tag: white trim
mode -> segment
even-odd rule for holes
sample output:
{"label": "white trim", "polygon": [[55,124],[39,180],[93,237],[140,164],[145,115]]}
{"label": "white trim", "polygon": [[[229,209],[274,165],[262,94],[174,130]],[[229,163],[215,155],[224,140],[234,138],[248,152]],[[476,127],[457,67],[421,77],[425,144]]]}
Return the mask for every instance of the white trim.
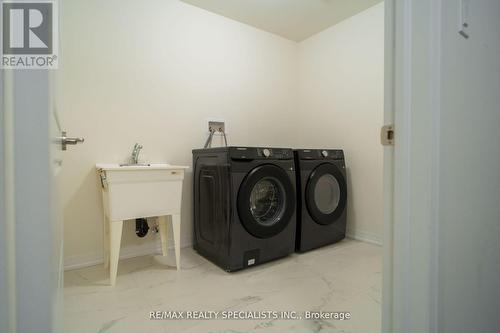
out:
{"label": "white trim", "polygon": [[[0,129],[2,134],[0,134],[0,221],[6,221],[5,204],[6,195],[5,186],[5,175],[6,177],[5,169],[4,140],[3,133],[5,133],[4,112],[5,107],[4,102],[4,74],[3,70],[0,70]],[[4,269],[7,267],[5,223],[0,223],[0,299],[7,299],[8,295],[7,277],[8,272]],[[0,302],[0,332],[8,332],[8,317],[9,308],[7,302]]]}
{"label": "white trim", "polygon": [[411,164],[410,156],[411,148],[411,116],[412,106],[411,102],[412,84],[412,46],[413,41],[412,28],[412,0],[404,0],[395,2],[395,28],[394,83],[393,87],[394,91],[395,128],[397,134],[394,156],[394,193],[392,235],[393,243],[391,256],[392,260],[392,271],[390,271],[392,283],[391,333],[402,332],[410,328],[410,312],[408,299],[411,295],[410,287],[410,270],[412,258],[411,254],[410,219],[410,186]]}
{"label": "white trim", "polygon": [[432,11],[430,19],[431,31],[430,43],[431,57],[430,63],[431,81],[430,87],[431,93],[430,100],[432,116],[432,136],[431,157],[433,162],[431,166],[431,202],[430,211],[431,219],[430,227],[431,237],[430,241],[431,251],[430,265],[429,308],[429,329],[430,333],[437,333],[443,331],[439,320],[441,312],[439,305],[440,272],[439,265],[439,261],[440,253],[439,248],[440,232],[439,228],[440,204],[440,183],[439,179],[441,160],[440,141],[441,143],[441,98],[442,70],[441,66],[442,52],[442,0],[436,0],[432,2]]}
{"label": "white trim", "polygon": [[[8,157],[7,146],[12,130],[8,130],[11,116],[6,114],[12,111],[8,110],[11,99],[7,90],[8,85],[6,74],[4,70],[0,70],[0,168],[0,220],[6,222],[0,223],[0,299],[7,300],[4,302],[0,302],[0,331],[11,332],[15,331],[12,326],[15,321],[15,317],[13,317],[11,304],[9,303],[11,299],[16,299],[10,287],[10,280],[15,281],[15,276],[11,273],[15,271],[15,267],[11,268],[11,263],[14,263],[11,250],[12,246],[9,237],[9,231],[12,221],[8,220],[10,214],[7,210],[12,211],[12,205],[7,202],[9,197],[13,197],[10,193],[7,183],[8,173],[8,166],[11,162]],[[3,10],[0,7],[0,16]]]}
{"label": "white trim", "polygon": [[386,241],[392,244],[384,254],[383,332],[405,332],[409,333],[438,332],[438,274],[438,238],[437,229],[439,204],[437,200],[439,192],[439,153],[437,145],[439,139],[440,87],[441,0],[387,0],[394,9],[394,75],[390,78],[394,82],[389,88],[394,94],[393,98],[386,98],[386,102],[393,103],[395,114],[395,124],[396,142],[394,156],[394,190],[392,211],[387,214],[393,214],[392,218],[386,220],[386,237],[391,237]]}
{"label": "white trim", "polygon": [[[392,332],[393,314],[393,259],[392,255],[393,251],[394,205],[394,147],[384,147],[384,154],[383,175],[384,199],[384,231],[383,254],[382,308],[382,332]],[[386,0],[384,4],[385,8],[384,22],[385,26],[384,51],[384,125],[395,124],[395,103],[394,99],[395,69],[395,0]]]}
{"label": "white trim", "polygon": [[4,166],[5,188],[5,234],[4,238],[5,244],[7,280],[8,292],[8,298],[7,303],[9,304],[8,323],[8,332],[13,333],[17,331],[17,323],[16,270],[15,241],[16,237],[15,226],[15,166],[14,162],[15,158],[14,153],[14,124],[13,77],[13,71],[2,71],[3,75],[3,95],[4,99],[3,103],[4,117],[4,136],[3,138],[5,162]]}
{"label": "white trim", "polygon": [[381,236],[370,232],[358,231],[351,231],[347,232],[346,237],[348,238],[373,244],[380,246],[382,246],[383,242]]}
{"label": "white trim", "polygon": [[[103,264],[103,256],[102,252],[96,252],[66,257],[64,260],[64,270],[68,271],[88,267]],[[160,240],[139,245],[133,245],[120,248],[120,260],[150,255],[160,255],[162,252]],[[181,248],[191,247],[191,244],[182,244]],[[174,249],[174,245],[168,247],[169,251]]]}

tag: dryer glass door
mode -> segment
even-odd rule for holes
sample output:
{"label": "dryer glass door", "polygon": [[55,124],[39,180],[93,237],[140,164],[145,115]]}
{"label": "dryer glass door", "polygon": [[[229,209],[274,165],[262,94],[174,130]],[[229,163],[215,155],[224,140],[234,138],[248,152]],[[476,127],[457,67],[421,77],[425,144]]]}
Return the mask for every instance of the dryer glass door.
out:
{"label": "dryer glass door", "polygon": [[295,189],[292,180],[286,171],[280,167],[270,164],[266,164],[257,167],[250,171],[241,184],[238,195],[238,213],[241,221],[246,230],[251,234],[259,238],[268,238],[278,234],[288,225],[294,213],[295,207]]}
{"label": "dryer glass door", "polygon": [[311,173],[306,186],[305,193],[305,199],[308,212],[315,221],[320,224],[325,225],[334,223],[343,213],[346,207],[347,201],[347,189],[346,180],[344,174],[338,166],[332,163],[323,163],[314,169]]}
{"label": "dryer glass door", "polygon": [[314,188],[314,200],[319,211],[324,214],[330,214],[334,212],[337,208],[340,202],[340,194],[341,192],[339,183],[335,177],[331,174],[327,173],[319,177],[316,184]]}

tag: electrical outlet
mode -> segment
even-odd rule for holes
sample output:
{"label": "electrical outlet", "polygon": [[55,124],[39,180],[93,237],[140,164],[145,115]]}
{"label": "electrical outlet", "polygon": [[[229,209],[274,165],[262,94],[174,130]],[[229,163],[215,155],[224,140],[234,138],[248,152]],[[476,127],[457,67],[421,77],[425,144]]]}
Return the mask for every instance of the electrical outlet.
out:
{"label": "electrical outlet", "polygon": [[225,122],[223,121],[208,121],[208,132],[213,131],[216,133],[221,133],[226,132],[225,127]]}

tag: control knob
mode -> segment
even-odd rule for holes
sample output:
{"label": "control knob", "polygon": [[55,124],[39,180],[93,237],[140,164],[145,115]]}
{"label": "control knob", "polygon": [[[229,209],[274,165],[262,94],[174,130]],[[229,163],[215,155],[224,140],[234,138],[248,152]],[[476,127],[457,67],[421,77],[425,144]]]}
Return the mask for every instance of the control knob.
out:
{"label": "control knob", "polygon": [[328,158],[329,153],[328,155],[328,151],[324,150],[321,152],[321,155],[326,158],[327,156]]}
{"label": "control knob", "polygon": [[263,149],[262,154],[263,152],[263,156],[267,158],[268,157],[272,154],[271,153],[269,149]]}

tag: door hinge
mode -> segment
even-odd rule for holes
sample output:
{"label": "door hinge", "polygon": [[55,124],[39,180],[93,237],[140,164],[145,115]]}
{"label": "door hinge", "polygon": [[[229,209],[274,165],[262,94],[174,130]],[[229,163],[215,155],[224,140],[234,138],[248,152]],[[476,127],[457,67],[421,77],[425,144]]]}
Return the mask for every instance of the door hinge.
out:
{"label": "door hinge", "polygon": [[385,146],[393,146],[394,144],[394,125],[390,124],[391,125],[386,125],[381,128],[381,144]]}

